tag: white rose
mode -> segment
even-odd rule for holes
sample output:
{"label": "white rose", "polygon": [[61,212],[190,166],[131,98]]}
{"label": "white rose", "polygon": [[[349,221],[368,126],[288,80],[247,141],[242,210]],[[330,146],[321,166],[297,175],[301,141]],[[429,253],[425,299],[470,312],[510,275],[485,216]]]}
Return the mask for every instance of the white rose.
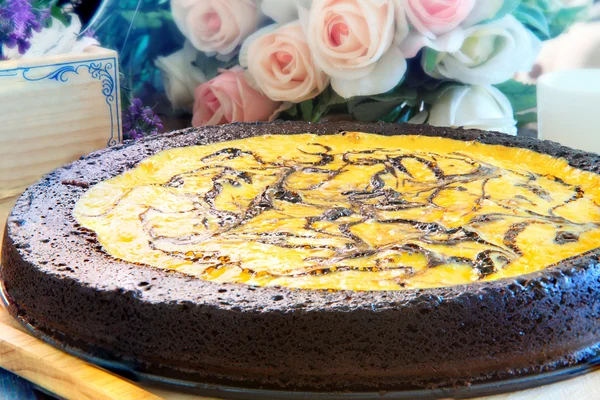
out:
{"label": "white rose", "polygon": [[262,18],[257,0],[171,0],[171,7],[173,18],[177,26],[183,34],[198,50],[209,53],[217,53],[223,55],[228,55],[236,51],[237,47],[251,34],[257,30]]}
{"label": "white rose", "polygon": [[155,60],[155,64],[162,74],[166,94],[174,109],[179,110],[191,111],[194,103],[194,92],[196,87],[206,81],[206,77],[203,72],[192,64],[196,59],[197,51],[189,42],[185,42],[184,48],[166,57],[159,57]]}
{"label": "white rose", "polygon": [[57,19],[53,18],[51,26],[43,29],[39,32],[34,32],[30,41],[31,46],[22,56],[18,51],[18,47],[10,48],[3,46],[2,53],[9,59],[32,58],[53,55],[73,53],[81,53],[89,46],[99,45],[98,41],[90,37],[85,37],[79,38],[79,34],[81,30],[82,26],[80,19],[76,14],[70,14],[71,22],[69,26],[65,26],[62,22]]}
{"label": "white rose", "polygon": [[[261,6],[263,14],[274,20],[276,23],[281,24],[289,23],[298,19],[298,13],[297,0],[263,0]],[[304,6],[310,7],[312,0],[305,0]]]}
{"label": "white rose", "polygon": [[396,86],[404,76],[407,66],[404,56],[398,47],[391,44],[408,31],[404,11],[399,0],[314,0],[311,5],[303,2],[299,8],[300,20],[307,37],[307,41],[317,66],[330,76],[333,89],[344,98],[348,98],[361,95],[372,95],[387,92]]}
{"label": "white rose", "polygon": [[416,56],[422,48],[427,47],[435,50],[439,52],[453,52],[458,50],[464,41],[464,30],[458,27],[447,33],[434,38],[433,39],[426,36],[415,30],[411,30],[404,40],[400,42],[399,47],[403,54],[408,58],[412,58]]}
{"label": "white rose", "polygon": [[518,72],[531,70],[541,46],[541,41],[512,16],[508,15],[499,20],[494,21],[488,24],[474,26],[465,30],[465,39],[460,49],[452,53],[439,53],[436,66],[430,75],[436,78],[445,78],[469,84],[497,84],[507,81]]}
{"label": "white rose", "polygon": [[517,130],[510,102],[503,93],[493,86],[456,86],[444,90],[431,108],[427,122],[431,125],[438,126],[461,127],[469,129],[478,129],[501,132],[512,135],[516,135]]}

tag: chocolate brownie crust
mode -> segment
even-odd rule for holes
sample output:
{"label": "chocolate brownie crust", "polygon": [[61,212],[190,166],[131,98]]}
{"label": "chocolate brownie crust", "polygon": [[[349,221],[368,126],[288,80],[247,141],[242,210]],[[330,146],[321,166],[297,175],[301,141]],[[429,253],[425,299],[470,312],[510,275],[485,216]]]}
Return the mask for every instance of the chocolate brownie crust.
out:
{"label": "chocolate brownie crust", "polygon": [[2,276],[12,315],[74,348],[105,358],[126,362],[141,371],[200,381],[258,387],[312,390],[390,390],[462,384],[527,374],[583,362],[596,354],[596,344],[600,342],[600,250],[595,250],[542,271],[515,278],[435,289],[369,292],[297,290],[209,282],[176,273],[120,261],[103,253],[93,233],[77,225],[72,215],[73,205],[90,186],[130,169],[143,159],[165,149],[269,134],[332,133],[347,131],[359,131],[389,135],[416,134],[524,148],[567,159],[572,166],[597,173],[600,169],[599,155],[572,150],[553,143],[472,130],[457,130],[414,125],[341,123],[280,123],[268,124],[242,124],[194,129],[153,137],[93,153],[44,177],[21,196],[7,223],[2,252]]}

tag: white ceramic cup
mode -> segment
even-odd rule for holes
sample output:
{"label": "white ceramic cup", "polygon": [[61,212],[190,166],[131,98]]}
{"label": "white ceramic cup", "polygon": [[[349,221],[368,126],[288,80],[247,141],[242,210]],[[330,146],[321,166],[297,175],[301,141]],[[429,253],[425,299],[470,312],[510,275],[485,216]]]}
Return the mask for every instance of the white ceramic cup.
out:
{"label": "white ceramic cup", "polygon": [[539,138],[558,142],[566,146],[586,151],[600,153],[600,69],[579,69],[575,70],[558,71],[542,75],[537,82],[538,124]]}

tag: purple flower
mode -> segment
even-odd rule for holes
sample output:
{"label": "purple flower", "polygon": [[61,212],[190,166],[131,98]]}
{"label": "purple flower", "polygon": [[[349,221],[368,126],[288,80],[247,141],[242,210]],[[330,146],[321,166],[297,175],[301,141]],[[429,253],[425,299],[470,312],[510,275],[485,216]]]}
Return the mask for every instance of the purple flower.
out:
{"label": "purple flower", "polygon": [[164,129],[161,119],[158,117],[150,107],[144,107],[141,100],[138,98],[134,98],[131,102],[131,104],[124,113],[122,126],[124,139],[136,140],[148,135],[157,134],[159,131]]}
{"label": "purple flower", "polygon": [[[14,48],[16,45],[20,54],[24,54],[30,47],[30,40],[34,31],[39,33],[50,17],[50,8],[40,9],[34,8],[31,0],[0,0],[0,45],[5,45],[9,48]],[[2,56],[0,47],[0,58]]]}
{"label": "purple flower", "polygon": [[0,8],[0,18],[11,20],[13,27],[12,36],[17,39],[25,39],[30,21],[35,21],[36,17],[32,11],[32,4],[26,0],[7,0],[3,8]]}
{"label": "purple flower", "polygon": [[97,38],[96,32],[94,29],[88,28],[83,33],[83,37],[87,37],[95,39],[99,41],[98,36]]}

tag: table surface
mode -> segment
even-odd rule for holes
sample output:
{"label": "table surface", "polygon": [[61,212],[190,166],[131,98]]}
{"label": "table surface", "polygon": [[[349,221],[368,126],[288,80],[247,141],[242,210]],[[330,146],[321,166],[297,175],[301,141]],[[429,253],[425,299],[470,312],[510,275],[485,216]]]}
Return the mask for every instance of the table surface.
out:
{"label": "table surface", "polygon": [[[592,373],[562,382],[533,389],[512,393],[482,398],[478,400],[560,400],[567,399],[590,400],[600,400],[600,370]],[[5,372],[4,374],[0,374],[0,398],[15,398],[11,394],[20,393],[30,394],[31,397],[22,397],[26,399],[39,399],[44,396],[35,392],[22,381]],[[140,386],[145,390],[164,399],[171,400],[209,400],[208,398],[166,390],[152,386]],[[16,198],[0,200],[0,237],[3,237],[4,223],[12,208]],[[45,351],[57,353],[51,356],[82,363],[78,359],[71,358],[61,351],[48,347]],[[6,326],[19,327],[12,321],[5,310],[0,310],[0,321],[6,322]],[[115,376],[106,373],[108,378],[97,378],[97,383],[109,378],[114,380]],[[34,338],[28,338],[42,346],[42,342]],[[102,371],[98,370],[97,374],[102,375]],[[0,366],[4,366],[1,357]],[[130,383],[123,380],[125,386]],[[121,397],[106,397],[115,399]]]}

